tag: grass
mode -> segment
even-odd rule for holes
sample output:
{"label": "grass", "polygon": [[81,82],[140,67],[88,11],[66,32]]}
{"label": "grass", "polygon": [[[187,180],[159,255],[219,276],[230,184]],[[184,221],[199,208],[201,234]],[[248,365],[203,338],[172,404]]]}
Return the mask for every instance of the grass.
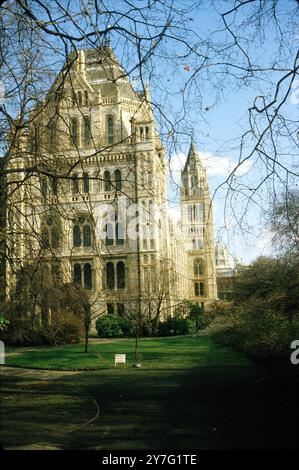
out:
{"label": "grass", "polygon": [[[88,353],[84,353],[83,344],[69,345],[58,347],[27,347],[7,348],[6,355],[6,364],[11,365],[25,367],[62,370],[99,369],[114,367],[114,353],[124,353],[127,357],[126,367],[130,367],[135,363],[134,352],[134,339],[116,339],[111,341],[103,340],[92,340]],[[144,339],[139,340],[139,351],[141,355],[142,368],[151,369],[183,369],[206,365],[225,365],[248,364],[247,360],[240,354],[234,352],[229,349],[218,346],[207,337],[186,336],[183,337]]]}
{"label": "grass", "polygon": [[[297,391],[280,387],[261,369],[231,350],[217,346],[207,337],[180,337],[182,338],[150,339],[141,341],[142,369],[130,368],[133,358],[133,342],[129,340],[107,342],[99,341],[92,343],[89,355],[83,355],[83,344],[56,348],[18,348],[9,350],[8,363],[38,367],[65,367],[94,365],[95,360],[102,360],[99,366],[111,368],[91,371],[69,371],[35,370],[7,367],[1,367],[1,417],[0,440],[5,449],[131,449],[181,449],[294,448],[298,447],[297,430],[299,416]],[[114,352],[128,353],[129,363],[127,368],[114,368],[112,362]]]}

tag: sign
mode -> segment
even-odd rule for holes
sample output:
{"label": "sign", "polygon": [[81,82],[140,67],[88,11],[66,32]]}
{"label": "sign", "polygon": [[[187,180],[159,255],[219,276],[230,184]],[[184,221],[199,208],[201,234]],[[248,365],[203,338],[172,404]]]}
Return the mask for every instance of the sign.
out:
{"label": "sign", "polygon": [[115,354],[115,367],[117,363],[121,363],[125,364],[126,362],[126,354]]}

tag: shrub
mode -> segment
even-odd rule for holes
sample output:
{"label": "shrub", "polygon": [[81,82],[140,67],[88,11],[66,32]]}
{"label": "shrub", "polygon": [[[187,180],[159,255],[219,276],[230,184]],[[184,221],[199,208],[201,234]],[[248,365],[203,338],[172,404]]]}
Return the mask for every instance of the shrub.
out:
{"label": "shrub", "polygon": [[18,321],[18,328],[14,328],[14,324],[10,324],[8,329],[4,333],[3,337],[8,344],[15,345],[33,346],[44,345],[59,345],[72,343],[76,343],[80,341],[80,335],[79,326],[75,323],[66,321],[48,325],[35,325],[33,328],[28,321],[23,323],[21,328]]}
{"label": "shrub", "polygon": [[123,335],[122,324],[123,320],[119,317],[111,315],[106,315],[104,316],[99,318],[96,322],[96,329],[99,337],[103,338],[118,337],[122,336]]}
{"label": "shrub", "polygon": [[195,325],[191,323],[190,324],[190,319],[176,316],[172,317],[168,317],[165,321],[160,322],[158,328],[158,335],[161,336],[169,336],[182,335],[186,334],[190,332],[190,327]]}

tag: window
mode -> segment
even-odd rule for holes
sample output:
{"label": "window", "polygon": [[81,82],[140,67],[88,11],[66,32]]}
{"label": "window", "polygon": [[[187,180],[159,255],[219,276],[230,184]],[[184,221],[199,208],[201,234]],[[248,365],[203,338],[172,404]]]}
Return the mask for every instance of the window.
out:
{"label": "window", "polygon": [[40,182],[41,186],[41,193],[44,199],[46,199],[47,198],[48,186],[47,178],[45,177],[43,177]]}
{"label": "window", "polygon": [[125,287],[125,266],[123,262],[121,261],[120,260],[117,264],[117,288],[120,289],[124,289]]}
{"label": "window", "polygon": [[91,229],[90,225],[87,224],[83,226],[83,246],[86,247],[90,247],[92,243],[91,244],[92,239],[91,234]]}
{"label": "window", "polygon": [[81,245],[81,231],[79,225],[75,224],[73,228],[73,243],[74,247],[80,247]]}
{"label": "window", "polygon": [[83,243],[83,247],[91,247],[92,245],[92,239],[91,220],[89,216],[82,215],[81,214],[75,222],[73,228],[73,246],[76,247],[81,247]]}
{"label": "window", "polygon": [[58,193],[58,181],[57,177],[51,177],[51,190],[53,195],[57,195]]}
{"label": "window", "polygon": [[194,292],[195,296],[203,296],[205,295],[204,290],[204,283],[202,282],[195,282],[194,285]]}
{"label": "window", "polygon": [[143,140],[144,138],[144,131],[143,127],[140,127],[140,140]]}
{"label": "window", "polygon": [[78,194],[79,192],[79,183],[78,174],[74,173],[76,174],[73,174],[72,179],[72,193],[74,194]]}
{"label": "window", "polygon": [[48,228],[44,227],[42,230],[41,235],[41,247],[44,249],[46,249],[50,247],[50,241],[49,232]]}
{"label": "window", "polygon": [[204,272],[204,264],[202,259],[201,258],[199,259],[194,260],[194,276],[198,276],[203,274]]}
{"label": "window", "polygon": [[119,170],[115,170],[114,174],[115,182],[115,190],[117,191],[121,191],[122,182],[121,181],[121,171]]}
{"label": "window", "polygon": [[87,106],[89,103],[89,99],[88,92],[86,89],[84,92],[84,97],[85,105]]}
{"label": "window", "polygon": [[118,302],[117,307],[117,314],[122,317],[125,315],[125,309],[124,304],[119,304]]}
{"label": "window", "polygon": [[75,146],[79,145],[78,144],[78,121],[75,117],[71,119],[71,144]]}
{"label": "window", "polygon": [[88,193],[89,191],[89,174],[87,173],[83,173],[83,191],[84,193]]}
{"label": "window", "polygon": [[85,263],[84,266],[84,288],[88,290],[91,290],[92,288],[92,273],[91,266],[89,263]]}
{"label": "window", "polygon": [[104,190],[107,191],[111,191],[111,184],[110,173],[109,171],[105,171],[104,174]]}
{"label": "window", "polygon": [[106,280],[107,288],[110,289],[114,289],[115,285],[114,274],[114,266],[112,262],[108,262],[106,265]]}
{"label": "window", "polygon": [[145,127],[145,132],[146,140],[149,140],[149,127]]}
{"label": "window", "polygon": [[75,284],[80,285],[81,285],[81,268],[80,264],[75,264],[73,270],[73,279]]}
{"label": "window", "polygon": [[60,236],[58,228],[55,224],[51,229],[51,247],[54,248],[54,249],[59,247],[60,243]]}
{"label": "window", "polygon": [[75,106],[76,102],[76,94],[73,90],[72,95],[72,105]]}
{"label": "window", "polygon": [[106,245],[113,245],[114,241],[113,225],[111,223],[107,223],[105,227],[106,229]]}
{"label": "window", "polygon": [[78,103],[80,107],[82,104],[82,94],[80,90],[78,93]]}
{"label": "window", "polygon": [[83,132],[84,130],[83,139],[84,145],[89,145],[91,141],[91,122],[90,117],[86,116],[84,116],[83,121]]}
{"label": "window", "polygon": [[107,303],[107,314],[110,315],[114,315],[114,305],[111,303]]}
{"label": "window", "polygon": [[116,225],[116,244],[119,245],[123,245],[124,243],[124,233],[123,224],[119,222],[117,222]]}
{"label": "window", "polygon": [[112,116],[108,116],[107,119],[107,128],[108,144],[113,144],[114,140],[114,120]]}

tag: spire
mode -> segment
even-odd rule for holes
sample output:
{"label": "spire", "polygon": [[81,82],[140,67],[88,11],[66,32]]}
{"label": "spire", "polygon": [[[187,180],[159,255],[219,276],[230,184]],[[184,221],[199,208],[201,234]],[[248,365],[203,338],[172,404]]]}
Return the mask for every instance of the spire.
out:
{"label": "spire", "polygon": [[192,137],[187,159],[183,170],[183,174],[191,165],[193,166],[198,165],[202,166],[202,164],[197,150],[196,149],[193,139]]}

